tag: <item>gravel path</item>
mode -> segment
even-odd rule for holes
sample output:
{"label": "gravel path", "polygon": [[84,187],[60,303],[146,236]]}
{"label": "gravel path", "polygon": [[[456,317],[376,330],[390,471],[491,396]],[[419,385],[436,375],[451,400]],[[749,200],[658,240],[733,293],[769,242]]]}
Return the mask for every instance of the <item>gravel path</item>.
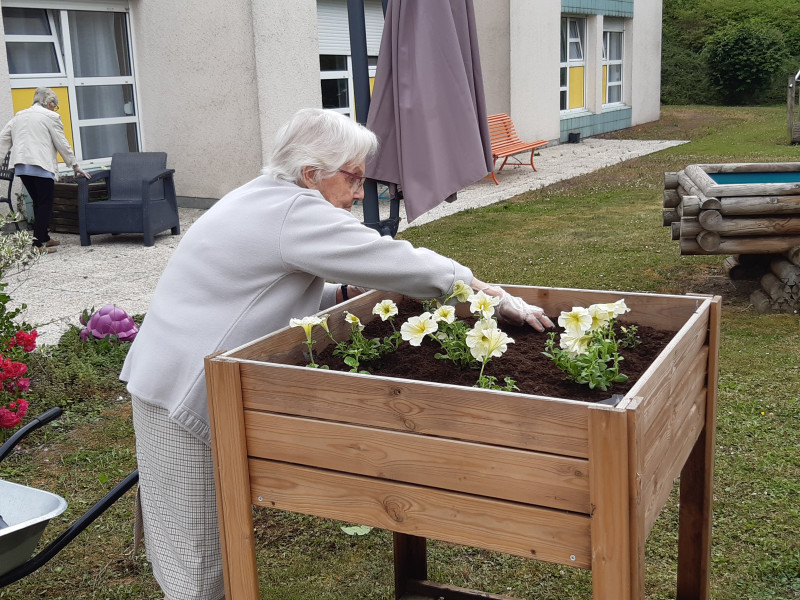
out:
{"label": "gravel path", "polygon": [[[69,325],[78,324],[78,317],[84,309],[99,308],[106,304],[116,304],[132,315],[145,313],[157,281],[181,236],[171,236],[168,232],[157,236],[154,247],[143,247],[141,236],[129,234],[92,236],[92,246],[81,248],[78,235],[54,234],[53,238],[61,242],[56,253],[43,256],[33,267],[23,273],[6,277],[9,284],[7,290],[14,302],[28,305],[24,313],[25,321],[38,325],[39,344],[55,345]],[[651,141],[607,140],[588,138],[577,144],[566,144],[541,149],[535,163],[538,171],[534,172],[528,167],[506,167],[498,176],[499,186],[490,179],[485,179],[459,192],[457,202],[443,204],[415,220],[410,226],[420,225],[465,209],[489,205],[528,191],[683,143],[678,141]],[[203,214],[203,210],[181,208],[180,213],[182,234]],[[381,203],[381,218],[388,218],[388,201]],[[400,231],[408,227],[402,207]],[[362,219],[361,206],[357,205],[352,212]]]}

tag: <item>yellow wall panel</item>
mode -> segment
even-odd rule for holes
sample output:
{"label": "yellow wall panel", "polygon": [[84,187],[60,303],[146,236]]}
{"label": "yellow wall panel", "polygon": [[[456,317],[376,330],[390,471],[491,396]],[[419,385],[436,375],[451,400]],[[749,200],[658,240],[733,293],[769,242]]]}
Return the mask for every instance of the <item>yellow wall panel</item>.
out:
{"label": "yellow wall panel", "polygon": [[605,104],[607,103],[607,83],[608,69],[607,65],[603,65],[602,70],[602,103]]}
{"label": "yellow wall panel", "polygon": [[568,108],[570,109],[581,108],[585,106],[584,89],[584,67],[571,67],[569,70],[569,101]]}
{"label": "yellow wall panel", "polygon": [[[59,99],[59,108],[58,112],[63,123],[65,136],[74,150],[71,117],[69,106],[68,89],[65,87],[56,87],[51,88],[57,95]],[[17,88],[12,90],[13,109],[15,114],[19,111],[32,106],[35,88]],[[59,162],[63,162],[62,158],[59,154],[58,158]]]}

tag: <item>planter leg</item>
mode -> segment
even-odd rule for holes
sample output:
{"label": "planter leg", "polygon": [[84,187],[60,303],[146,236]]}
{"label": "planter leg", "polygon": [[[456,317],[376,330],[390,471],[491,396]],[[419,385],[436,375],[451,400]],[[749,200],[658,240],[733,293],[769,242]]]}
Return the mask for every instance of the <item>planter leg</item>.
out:
{"label": "planter leg", "polygon": [[719,337],[721,316],[721,297],[715,296],[712,304],[708,343],[709,347],[707,393],[705,412],[705,424],[681,472],[678,550],[677,600],[709,600],[709,576],[710,570],[715,434],[716,412],[718,396],[718,368],[720,341]]}
{"label": "planter leg", "polygon": [[681,473],[678,551],[677,600],[707,600],[709,596],[708,588],[711,540],[711,505],[713,462],[711,468],[707,463],[707,428],[703,429]]}
{"label": "planter leg", "polygon": [[426,538],[394,532],[393,537],[395,581],[395,599],[400,600],[409,590],[409,580],[423,581],[427,580],[427,542]]}

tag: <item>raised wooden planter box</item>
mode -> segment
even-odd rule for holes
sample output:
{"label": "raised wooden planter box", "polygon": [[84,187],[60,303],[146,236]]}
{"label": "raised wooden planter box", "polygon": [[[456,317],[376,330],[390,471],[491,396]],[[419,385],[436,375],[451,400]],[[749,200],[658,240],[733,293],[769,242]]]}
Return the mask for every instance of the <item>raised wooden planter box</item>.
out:
{"label": "raised wooden planter box", "polygon": [[[66,183],[56,182],[54,186],[54,194],[52,214],[49,226],[51,232],[79,234],[78,208],[78,183]],[[107,199],[107,189],[106,182],[89,183],[89,202]]]}
{"label": "raised wooden planter box", "polygon": [[[714,434],[721,298],[503,286],[553,315],[569,307],[625,299],[633,322],[675,331],[674,339],[616,407],[543,397],[290,366],[302,350],[302,328],[287,328],[206,360],[206,368],[227,600],[259,599],[251,507],[255,504],[387,529],[395,532],[396,598],[502,598],[427,581],[426,537],[591,570],[595,600],[643,599],[645,541],[676,480],[681,476],[677,598],[708,599]],[[345,303],[348,310],[366,323],[377,300],[398,295],[372,292]],[[337,308],[328,320],[338,340],[348,331]],[[317,351],[327,343],[322,330],[318,331]]]}

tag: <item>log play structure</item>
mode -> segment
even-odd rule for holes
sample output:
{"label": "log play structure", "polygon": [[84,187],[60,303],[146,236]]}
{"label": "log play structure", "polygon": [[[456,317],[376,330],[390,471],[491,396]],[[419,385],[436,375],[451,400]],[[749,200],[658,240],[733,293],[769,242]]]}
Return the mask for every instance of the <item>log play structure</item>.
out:
{"label": "log play structure", "polygon": [[672,239],[679,241],[681,255],[729,255],[724,262],[725,271],[731,279],[760,279],[761,288],[752,293],[751,302],[758,312],[800,312],[800,163],[730,163],[726,164],[691,164],[681,171],[665,173],[663,203],[663,225],[671,228]]}

